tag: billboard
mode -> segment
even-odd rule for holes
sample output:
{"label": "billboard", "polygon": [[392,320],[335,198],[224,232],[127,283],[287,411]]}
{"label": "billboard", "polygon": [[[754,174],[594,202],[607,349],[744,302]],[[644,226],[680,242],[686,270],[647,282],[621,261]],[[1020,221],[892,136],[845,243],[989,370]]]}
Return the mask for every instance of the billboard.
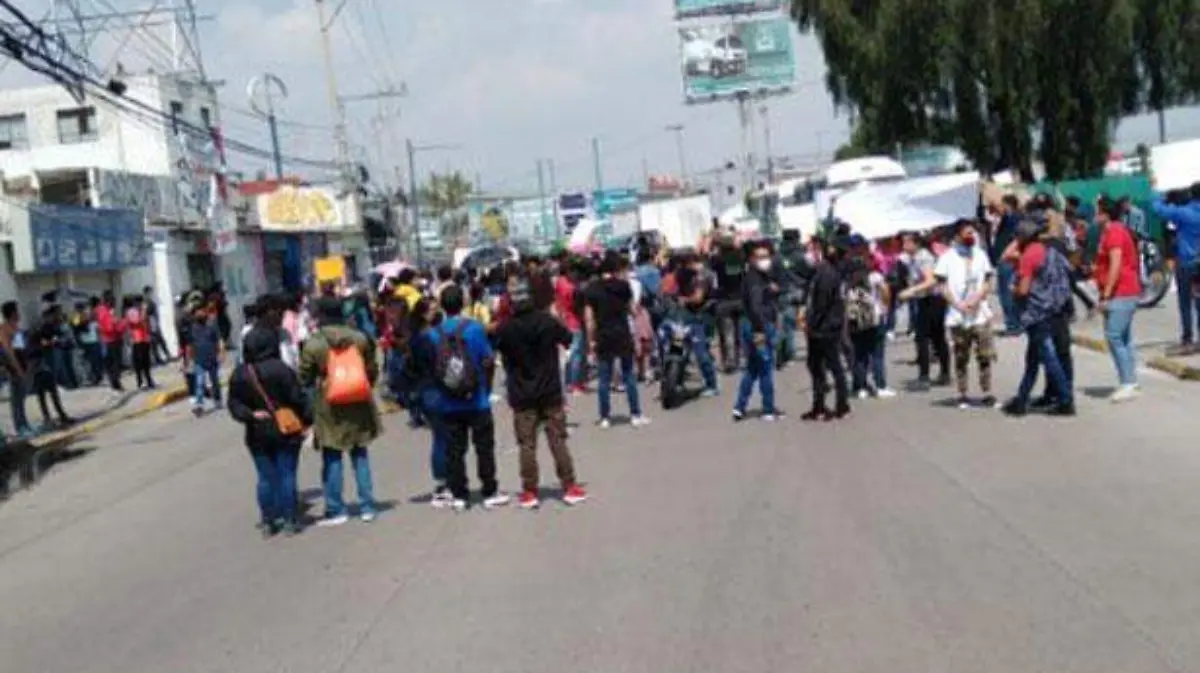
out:
{"label": "billboard", "polygon": [[14,244],[14,270],[21,273],[49,273],[58,272],[112,270],[145,265],[147,244],[143,216],[140,211],[115,208],[95,208],[67,205],[36,204],[28,206],[28,231],[23,233],[21,244]]}
{"label": "billboard", "polygon": [[638,190],[634,188],[609,188],[611,189],[596,190],[593,194],[593,209],[598,218],[606,220],[614,211],[635,209],[639,202]]}
{"label": "billboard", "polygon": [[786,17],[739,22],[726,22],[679,29],[685,101],[689,104],[736,98],[740,95],[758,95],[789,92],[795,80],[795,59],[792,35],[792,25]]}
{"label": "billboard", "polygon": [[681,19],[719,15],[742,14],[756,12],[775,11],[781,9],[783,5],[782,0],[674,0],[676,15],[676,19]]}
{"label": "billboard", "polygon": [[337,190],[331,187],[281,185],[275,191],[256,196],[259,225],[263,230],[282,231],[314,231],[340,229],[354,226],[357,214],[354,210],[352,198],[340,197]]}

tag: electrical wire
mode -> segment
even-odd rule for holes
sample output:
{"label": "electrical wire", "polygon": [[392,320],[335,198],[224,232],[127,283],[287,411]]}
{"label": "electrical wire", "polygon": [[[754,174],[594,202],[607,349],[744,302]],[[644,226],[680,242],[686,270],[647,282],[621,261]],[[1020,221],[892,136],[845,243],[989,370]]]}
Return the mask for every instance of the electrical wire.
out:
{"label": "electrical wire", "polygon": [[[139,116],[145,119],[153,117],[175,129],[180,129],[196,137],[211,137],[211,131],[187,121],[174,118],[163,110],[137,99],[121,97],[111,93],[106,85],[89,75],[65,64],[35,47],[23,44],[19,53],[12,56],[28,69],[44,75],[61,84],[69,86],[90,86],[92,90],[86,92],[92,97],[105,102],[128,114]],[[273,156],[270,151],[227,137],[222,139],[225,150],[261,158],[269,158]],[[46,36],[45,32],[6,0],[0,0],[0,6],[8,10],[40,36]],[[287,157],[290,163],[322,168],[336,168],[338,162],[294,157]],[[27,57],[30,53],[54,68],[48,69],[30,61]],[[0,36],[20,40],[4,27],[0,27]],[[85,64],[94,70],[96,65],[83,59]]]}

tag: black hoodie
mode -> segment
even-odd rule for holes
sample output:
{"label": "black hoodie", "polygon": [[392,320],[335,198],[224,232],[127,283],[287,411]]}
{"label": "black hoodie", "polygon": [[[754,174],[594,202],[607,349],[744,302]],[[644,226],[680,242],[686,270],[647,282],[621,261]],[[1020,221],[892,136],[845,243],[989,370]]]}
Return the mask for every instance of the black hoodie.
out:
{"label": "black hoodie", "polygon": [[[243,338],[243,364],[234,371],[229,388],[229,412],[234,419],[246,426],[245,443],[253,450],[266,450],[285,440],[278,432],[273,419],[261,420],[254,418],[254,411],[269,411],[269,406],[292,409],[309,427],[313,422],[312,408],[308,396],[304,394],[296,373],[280,359],[280,330],[256,325]],[[263,391],[258,390],[250,374],[256,378]],[[271,399],[271,405],[263,398],[263,392]]]}
{"label": "black hoodie", "polygon": [[771,287],[773,279],[769,274],[763,272],[751,265],[744,277],[742,287],[742,299],[744,312],[754,334],[764,334],[767,325],[774,325],[778,317],[778,290]]}
{"label": "black hoodie", "polygon": [[843,279],[837,268],[829,260],[822,260],[813,269],[813,274],[809,288],[806,321],[809,336],[817,338],[837,338],[844,332],[845,322],[845,303],[842,291]]}

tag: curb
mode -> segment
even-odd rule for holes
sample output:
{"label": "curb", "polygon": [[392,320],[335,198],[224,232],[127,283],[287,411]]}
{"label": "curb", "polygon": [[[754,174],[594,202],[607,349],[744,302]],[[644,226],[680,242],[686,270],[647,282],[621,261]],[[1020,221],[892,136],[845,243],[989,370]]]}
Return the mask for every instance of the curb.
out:
{"label": "curb", "polygon": [[[1189,381],[1200,381],[1200,367],[1193,366],[1174,358],[1160,355],[1143,358],[1142,364],[1150,368],[1170,375],[1180,380]],[[1088,350],[1100,353],[1108,353],[1107,341],[1087,335],[1072,334],[1072,341],[1075,345]]]}
{"label": "curb", "polygon": [[[42,459],[67,448],[80,438],[126,421],[142,417],[187,397],[187,386],[180,386],[155,394],[141,407],[125,412],[114,410],[92,420],[56,433],[25,441],[9,442],[0,453],[0,500],[4,500],[14,492],[38,482]],[[19,484],[14,488],[11,484],[12,475],[17,475]]]}

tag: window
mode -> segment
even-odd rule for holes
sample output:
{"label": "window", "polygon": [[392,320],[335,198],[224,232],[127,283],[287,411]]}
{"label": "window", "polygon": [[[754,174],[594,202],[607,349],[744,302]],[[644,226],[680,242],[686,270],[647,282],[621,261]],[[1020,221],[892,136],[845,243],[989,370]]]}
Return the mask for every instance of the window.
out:
{"label": "window", "polygon": [[206,107],[201,107],[199,110],[200,117],[202,122],[205,129],[211,129],[212,127],[211,115],[210,110]]}
{"label": "window", "polygon": [[26,116],[22,114],[0,116],[0,150],[17,149],[27,149],[29,146],[27,132]]}
{"label": "window", "polygon": [[59,139],[62,144],[72,144],[93,141],[98,138],[95,107],[61,110],[57,111],[57,123]]}
{"label": "window", "polygon": [[170,116],[172,133],[177,134],[179,133],[179,126],[183,113],[184,108],[182,103],[178,101],[170,101]]}

